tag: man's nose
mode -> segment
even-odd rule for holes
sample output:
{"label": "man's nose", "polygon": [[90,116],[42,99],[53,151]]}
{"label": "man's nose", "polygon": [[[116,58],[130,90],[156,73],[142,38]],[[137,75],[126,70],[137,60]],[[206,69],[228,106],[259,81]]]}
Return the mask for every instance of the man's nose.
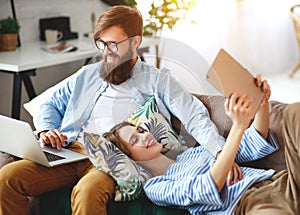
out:
{"label": "man's nose", "polygon": [[104,55],[107,55],[112,53],[112,51],[106,46],[105,45],[103,52]]}

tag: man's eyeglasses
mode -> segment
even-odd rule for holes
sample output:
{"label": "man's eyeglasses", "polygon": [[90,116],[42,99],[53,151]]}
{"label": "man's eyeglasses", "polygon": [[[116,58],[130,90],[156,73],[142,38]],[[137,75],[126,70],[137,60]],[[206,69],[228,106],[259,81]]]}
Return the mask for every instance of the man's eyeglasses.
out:
{"label": "man's eyeglasses", "polygon": [[132,38],[127,38],[118,42],[105,42],[101,40],[96,40],[95,42],[96,46],[100,51],[104,51],[106,47],[112,52],[117,52],[118,50],[118,45]]}

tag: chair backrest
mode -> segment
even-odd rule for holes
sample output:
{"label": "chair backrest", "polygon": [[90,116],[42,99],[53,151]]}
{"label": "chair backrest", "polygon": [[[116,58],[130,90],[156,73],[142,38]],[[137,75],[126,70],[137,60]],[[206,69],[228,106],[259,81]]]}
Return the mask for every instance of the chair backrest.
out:
{"label": "chair backrest", "polygon": [[299,47],[300,49],[300,4],[296,5],[295,5],[290,8],[290,16],[292,19],[294,29],[297,41]]}

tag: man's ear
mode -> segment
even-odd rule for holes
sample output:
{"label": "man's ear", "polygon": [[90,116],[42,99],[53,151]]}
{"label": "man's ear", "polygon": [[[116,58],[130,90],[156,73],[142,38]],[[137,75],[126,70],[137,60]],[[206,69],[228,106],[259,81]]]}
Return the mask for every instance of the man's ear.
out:
{"label": "man's ear", "polygon": [[141,43],[141,37],[139,36],[135,36],[133,37],[132,38],[132,47],[135,49],[133,50],[137,50]]}

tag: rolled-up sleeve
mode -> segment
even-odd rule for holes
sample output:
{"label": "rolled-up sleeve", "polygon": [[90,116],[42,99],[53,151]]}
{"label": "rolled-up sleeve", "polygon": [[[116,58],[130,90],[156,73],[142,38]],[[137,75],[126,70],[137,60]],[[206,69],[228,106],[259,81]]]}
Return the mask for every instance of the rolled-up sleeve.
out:
{"label": "rolled-up sleeve", "polygon": [[262,137],[257,131],[253,125],[252,125],[248,128],[243,136],[236,158],[236,161],[239,163],[247,162],[256,160],[264,157],[274,152],[279,149],[279,145],[274,135],[270,129],[269,131],[268,138],[267,140]]}
{"label": "rolled-up sleeve", "polygon": [[219,206],[223,205],[223,198],[221,198],[223,192],[226,193],[227,186],[225,186],[221,193],[219,193],[215,184],[209,171],[207,173],[195,176],[177,179],[170,178],[167,176],[159,176],[151,179],[144,183],[144,190],[148,198],[156,204],[162,206],[190,206],[195,204],[199,205],[208,206]]}

